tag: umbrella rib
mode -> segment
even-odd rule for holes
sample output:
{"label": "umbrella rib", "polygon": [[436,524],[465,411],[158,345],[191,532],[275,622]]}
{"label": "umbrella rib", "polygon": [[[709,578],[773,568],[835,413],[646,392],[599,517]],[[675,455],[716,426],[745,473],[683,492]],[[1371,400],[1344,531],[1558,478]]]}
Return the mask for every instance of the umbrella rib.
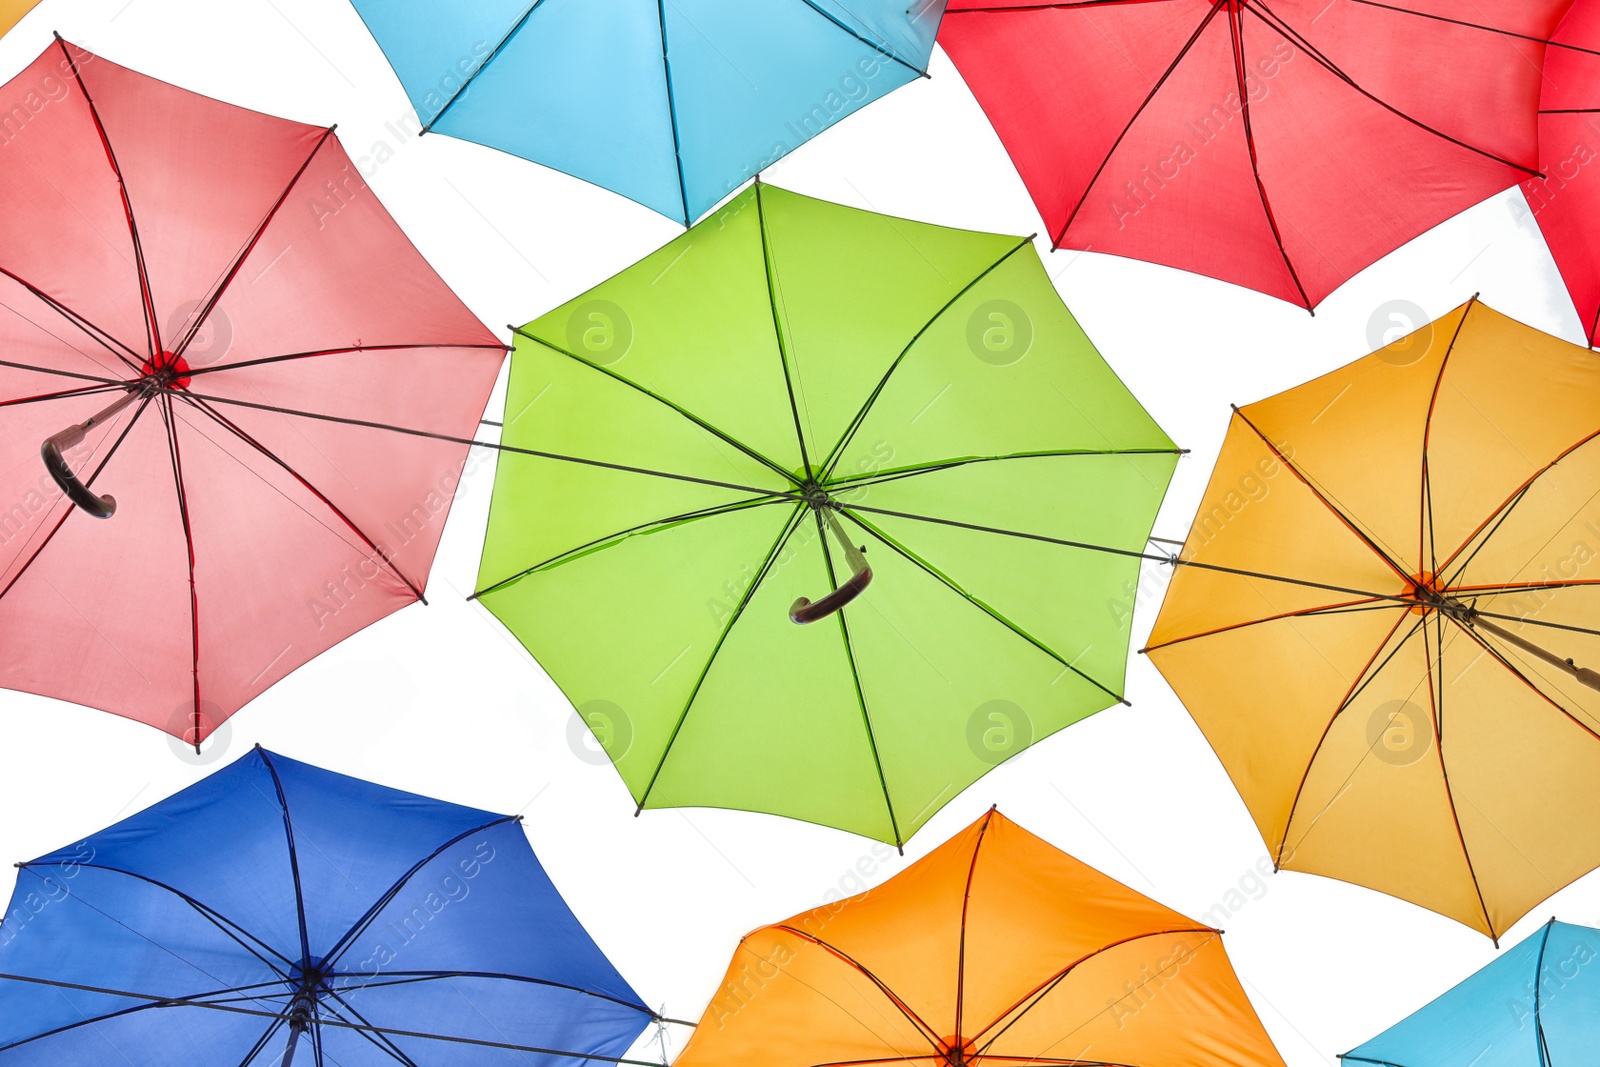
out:
{"label": "umbrella rib", "polygon": [[186,393],[184,397],[197,410],[201,411],[253,449],[282,469],[348,526],[377,557],[382,560],[418,600],[426,604],[426,598],[422,589],[400,570],[398,564],[339,507],[325,494],[286,462],[229,419],[209,406],[209,398]]}
{"label": "umbrella rib", "polygon": [[1592,55],[1600,55],[1600,51],[1537,37],[1502,28],[1449,17],[1429,12],[1424,12],[1372,0],[1351,0],[1353,2],[1398,13],[1411,15],[1416,17],[1523,40],[1533,43],[1580,52]]}
{"label": "umbrella rib", "polygon": [[1585,436],[1563,451],[1532,475],[1509,497],[1498,506],[1489,516],[1441,565],[1440,570],[1453,566],[1457,560],[1490,525],[1494,526],[1452,576],[1457,578],[1461,574],[1510,516],[1511,511],[1525,498],[1537,481],[1577,451],[1600,438],[1600,429]]}
{"label": "umbrella rib", "polygon": [[54,400],[97,395],[116,391],[125,388],[120,385],[92,385],[51,393],[0,401],[0,408],[19,407]]}
{"label": "umbrella rib", "polygon": [[515,334],[543,346],[551,351],[564,356],[654,400],[773,471],[791,483],[798,485],[798,481],[793,474],[759,452],[728,434],[706,422],[684,408],[653,391],[556,345],[549,341],[526,332],[522,328],[512,327]]}
{"label": "umbrella rib", "polygon": [[1446,371],[1467,319],[1479,301],[1476,294],[1467,304],[1442,358],[1425,418],[1423,431],[1421,484],[1422,498],[1421,502],[1422,512],[1419,516],[1419,533],[1418,562],[1420,566],[1424,558],[1429,561],[1430,570],[1436,574],[1438,569],[1436,531],[1434,527],[1430,456],[1429,452],[1433,420]]}
{"label": "umbrella rib", "polygon": [[1187,450],[1172,448],[1168,449],[1071,449],[1024,452],[993,456],[971,457],[937,461],[884,471],[877,471],[831,479],[828,484],[853,490],[972,465],[1018,460],[1060,458],[1093,458],[1159,455],[1182,456]]}
{"label": "umbrella rib", "polygon": [[[980,1062],[990,1056],[989,1050],[1005,1033],[1071,975],[1078,967],[1113,950],[1147,939],[1182,934],[1200,934],[1209,935],[1200,947],[1204,947],[1220,935],[1220,931],[1206,927],[1181,927],[1153,931],[1129,936],[1112,942],[1084,955],[1047,979],[1003,1011],[987,1026],[973,1037],[974,1042],[1004,1021],[1005,1025],[1000,1027],[975,1053]],[[1114,1000],[1096,1016],[1113,1006]],[[1056,1042],[1070,1036],[1074,1031],[1070,1031]]]}
{"label": "umbrella rib", "polygon": [[753,509],[784,501],[799,501],[793,494],[775,493],[766,498],[720,505],[645,523],[599,538],[557,555],[473,593],[468,600],[479,600],[542,570],[566,561],[598,547],[605,546],[644,531]]}
{"label": "umbrella rib", "polygon": [[1549,1067],[1548,1047],[1542,1017],[1542,1006],[1544,963],[1550,935],[1553,931],[1556,921],[1553,917],[1545,926],[1535,970],[1534,987],[1534,1019],[1538,1037],[1539,1067]]}
{"label": "umbrella rib", "polygon": [[521,30],[544,0],[535,0],[493,49],[464,80],[460,87],[437,113],[421,129],[419,136],[431,132],[434,127],[467,91],[473,82],[504,49]]}
{"label": "umbrella rib", "polygon": [[257,744],[256,750],[273,781],[278,806],[281,812],[287,846],[290,869],[295,896],[297,923],[303,965],[311,960],[304,896],[298,862],[297,845],[288,803],[281,779],[269,753]]}
{"label": "umbrella rib", "polygon": [[1141,650],[1142,655],[1194,641],[1281,621],[1346,613],[1356,610],[1402,610],[1407,606],[1369,598],[1361,600],[1294,610],[1270,616],[1234,623],[1149,646]]}
{"label": "umbrella rib", "polygon": [[1425,624],[1425,616],[1399,641],[1381,663],[1376,662],[1407,619],[1403,613],[1380,642],[1370,658],[1359,672],[1331,717],[1306,763],[1285,821],[1282,835],[1274,857],[1274,870],[1281,870],[1289,852],[1288,842],[1309,777],[1334,726],[1356,698],[1369,686]]}
{"label": "umbrella rib", "polygon": [[201,706],[199,669],[200,665],[200,632],[198,598],[195,577],[196,556],[194,540],[183,475],[181,454],[170,393],[162,393],[159,407],[168,440],[182,527],[185,538],[187,554],[191,627],[192,683],[193,742],[196,752],[200,752]]}
{"label": "umbrella rib", "polygon": [[249,1067],[271,1041],[287,1020],[281,1017],[272,1021],[266,1030],[248,1052],[238,1067]]}
{"label": "umbrella rib", "polygon": [[[455,971],[383,971],[381,977],[386,980],[371,982],[355,982],[345,988],[358,991],[457,979],[478,979],[534,985],[571,992],[605,1001],[656,1018],[655,1013],[643,1005],[612,995],[549,979],[493,972]],[[352,978],[360,976],[338,976]]]}
{"label": "umbrella rib", "polygon": [[1503,158],[1489,151],[1464,142],[1405,113],[1364,88],[1295,31],[1260,0],[1240,0],[1262,21],[1282,34],[1331,73],[1362,95],[1398,118],[1463,149],[1530,176],[1544,177],[1538,170]]}
{"label": "umbrella rib", "polygon": [[757,208],[757,220],[761,241],[768,295],[775,337],[800,453],[808,480],[812,477],[812,468],[798,409],[793,378],[790,368],[788,350],[778,306],[777,286],[762,196],[762,184],[758,174],[754,184],[754,196]]}
{"label": "umbrella rib", "polygon": [[[662,1067],[658,1064],[591,1053],[584,1053],[404,1030],[387,1027],[369,1026],[338,1020],[319,1020],[319,1025],[358,1031],[366,1031],[391,1037],[404,1037],[578,1060],[587,1060],[626,1067]],[[39,980],[10,975],[0,975],[0,980],[14,980],[100,994],[156,1002],[151,1007],[192,1007],[242,1016],[266,1019],[281,1019],[281,1014],[227,1005],[198,1002],[175,1002],[168,998],[130,992]]]}
{"label": "umbrella rib", "polygon": [[217,306],[258,244],[284,204],[321,150],[333,136],[336,127],[329,127],[322,132],[315,145],[233,262],[181,338],[170,350],[177,356],[183,355]]}
{"label": "umbrella rib", "polygon": [[[839,610],[835,615],[850,668],[854,688],[886,807],[897,849],[903,854],[904,843],[883,767],[882,760],[861,682],[859,670],[845,612]],[[819,542],[829,574],[830,583],[836,591],[840,586],[827,540],[827,529],[820,510],[814,510],[819,537]]]}
{"label": "umbrella rib", "polygon": [[1267,447],[1276,459],[1280,462],[1348,529],[1400,578],[1409,582],[1410,577],[1405,570],[1378,545],[1375,539],[1363,531],[1332,502],[1325,493],[1314,484],[1309,477],[1296,466],[1249,418],[1241,408],[1234,407],[1234,413]]}
{"label": "umbrella rib", "polygon": [[871,40],[850,27],[833,15],[819,7],[813,0],[800,0],[803,4],[856,40],[864,44],[922,78],[931,78],[929,72],[906,61],[883,43]]}
{"label": "umbrella rib", "polygon": [[893,361],[854,418],[844,434],[822,463],[823,479],[829,478],[844,450],[857,433],[895,372],[926,333],[959,301],[997,269],[1025,247],[1031,246],[1033,237],[1023,239],[954,294],[916,333]]}
{"label": "umbrella rib", "polygon": [[786,924],[779,924],[771,928],[786,933],[817,946],[855,970],[870,981],[908,1021],[912,1023],[920,1035],[938,1052],[939,1038],[931,1027],[881,979],[861,963],[840,949],[816,936]]}
{"label": "umbrella rib", "polygon": [[152,357],[161,351],[162,342],[142,244],[123,173],[96,105],[85,83],[78,65],[60,34],[56,32],[55,40],[70,69],[88,108],[104,152],[115,177],[131,240],[147,333],[147,343]]}
{"label": "umbrella rib", "polygon": [[401,876],[371,907],[334,945],[325,956],[325,963],[329,969],[338,963],[339,958],[395,898],[410,880],[424,868],[450,848],[476,834],[483,833],[500,826],[520,822],[521,816],[501,816],[489,822],[465,831],[446,841]]}
{"label": "umbrella rib", "polygon": [[1512,664],[1506,655],[1483,639],[1476,631],[1457,625],[1477,644],[1511,674],[1521,682],[1538,697],[1573,723],[1577,727],[1600,741],[1600,731],[1580,719],[1561,704],[1545,693],[1522,671]]}
{"label": "umbrella rib", "polygon": [[126,388],[130,384],[126,380],[85,374],[6,360],[0,360],[0,366],[21,370],[91,382],[108,387],[117,386]]}
{"label": "umbrella rib", "polygon": [[[292,963],[260,938],[243,927],[174,887],[149,877],[118,868],[91,863],[75,863],[74,865],[129,877],[170,894],[190,907],[243,949],[274,972],[287,979],[287,973],[250,943],[288,964]],[[154,945],[154,941],[94,906],[80,896],[75,895],[74,899]],[[211,978],[216,978],[170,950],[163,949],[176,958]],[[33,869],[36,864],[21,864],[19,868],[39,876]]]}
{"label": "umbrella rib", "polygon": [[848,506],[841,506],[840,511],[847,517],[893,551],[1013,633],[1080,678],[1088,682],[1118,703],[1131,706],[1125,696],[1116,692],[1081,670],[1027,632],[963,589],[925,561],[858,516],[853,514]]}
{"label": "umbrella rib", "polygon": [[683,223],[686,228],[691,224],[687,195],[685,170],[682,159],[681,141],[668,41],[665,0],[658,0],[658,17],[667,103],[673,139],[674,162],[680,199],[683,207]]}
{"label": "umbrella rib", "polygon": [[[1085,186],[1081,195],[1052,241],[1052,248],[1060,248],[1069,230],[1083,209],[1090,195],[1110,164],[1111,160],[1137,123],[1185,59],[1189,55],[1223,6],[1214,3],[1167,68],[1153,84],[1148,94],[1135,110],[1122,130],[1107,150],[1098,168]],[[1114,6],[1113,3],[1080,5],[1084,7]],[[1061,5],[1069,9],[1074,5]]]}
{"label": "umbrella rib", "polygon": [[1435,728],[1436,751],[1443,785],[1457,836],[1487,930],[1498,948],[1499,934],[1490,915],[1461,824],[1444,752],[1445,741],[1443,726],[1443,694],[1441,684],[1443,672],[1443,613],[1435,612],[1435,638],[1436,654],[1428,654],[1428,638],[1426,624],[1423,628],[1425,659],[1427,667],[1427,681]]}
{"label": "umbrella rib", "polygon": [[773,544],[762,566],[745,591],[739,603],[730,615],[707,661],[687,699],[648,783],[637,803],[636,816],[643,811],[686,721],[689,713],[730,634],[758,589],[770,572],[774,562],[798,526],[807,508],[803,503],[798,504]]}
{"label": "umbrella rib", "polygon": [[[391,1038],[379,1032],[370,1032],[365,1029],[358,1031],[362,1037],[406,1067],[419,1067]],[[371,1022],[363,1016],[346,1000],[336,991],[330,989],[328,993],[357,1023],[366,1028],[372,1028]],[[318,1005],[327,1008],[328,1013],[336,1019],[348,1022],[341,1013],[330,1006]],[[319,1039],[321,1018],[318,1018],[312,1028],[315,1040]]]}
{"label": "umbrella rib", "polygon": [[457,350],[508,351],[507,346],[499,344],[467,344],[425,343],[412,344],[360,345],[325,349],[280,355],[192,369],[186,372],[187,377],[194,378],[221,372],[329,356],[388,352],[438,350]]}
{"label": "umbrella rib", "polygon": [[145,1000],[144,1002],[60,1026],[48,1031],[31,1035],[0,1046],[0,1054],[80,1029],[155,1008],[181,1006],[205,1006],[203,999],[234,992],[227,989],[180,998],[161,998],[150,995],[136,994],[20,975],[0,974],[0,982],[13,981],[55,989]]}
{"label": "umbrella rib", "polygon": [[1280,255],[1305,307],[1310,311],[1312,303],[1283,242],[1282,232],[1267,193],[1265,184],[1260,172],[1258,152],[1253,131],[1250,97],[1245,68],[1242,19],[1239,6],[1230,5],[1228,14],[1238,96],[1242,120],[1242,128],[1250,161],[1252,174],[1262,207]]}
{"label": "umbrella rib", "polygon": [[[0,274],[15,282],[85,334],[90,339],[98,343],[130,369],[139,371],[138,354],[126,344],[47,294],[43,290],[0,265]],[[70,372],[49,370],[45,372],[66,375]],[[30,318],[23,320],[37,326]]]}
{"label": "umbrella rib", "polygon": [[219,396],[185,392],[187,399],[227,405],[344,425],[383,430],[410,436],[544,459],[727,489],[758,495],[770,495],[771,490],[733,483],[577,457],[460,437],[372,421],[319,413]]}
{"label": "umbrella rib", "polygon": [[[4,599],[39,558],[70,517],[79,510],[74,506],[69,506],[62,514],[56,524],[40,543],[27,560],[0,592],[0,600]],[[128,437],[137,421],[151,402],[151,398],[146,398],[137,409],[96,468],[84,482],[85,486],[92,488],[100,474]]]}
{"label": "umbrella rib", "polygon": [[990,811],[985,815],[978,832],[964,885],[959,931],[956,992],[955,1001],[955,1024],[953,1035],[957,1043],[964,1043],[964,1008],[966,965],[967,927],[972,888],[980,852],[994,818],[995,808],[991,807]]}

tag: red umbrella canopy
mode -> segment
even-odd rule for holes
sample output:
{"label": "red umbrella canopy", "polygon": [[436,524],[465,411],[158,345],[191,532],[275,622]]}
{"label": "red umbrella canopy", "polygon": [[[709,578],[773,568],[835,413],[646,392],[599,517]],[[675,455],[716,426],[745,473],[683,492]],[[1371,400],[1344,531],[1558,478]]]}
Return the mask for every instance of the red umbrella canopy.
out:
{"label": "red umbrella canopy", "polygon": [[[381,206],[331,132],[226,105],[143,76],[59,40],[0,93],[0,472],[0,685],[116,712],[198,744],[233,712],[314,655],[421,596],[467,450],[504,357],[504,348],[447,288]],[[340,422],[292,418],[275,409],[304,409],[458,438],[456,443]]]}
{"label": "red umbrella canopy", "polygon": [[1055,246],[1113,253],[1209,275],[1311,308],[1358,271],[1447,218],[1529,176],[1538,167],[1537,112],[1545,41],[1571,0],[1118,0],[951,0],[939,38],[970,85],[1010,153],[1048,226]]}
{"label": "red umbrella canopy", "polygon": [[1592,0],[1577,0],[1556,30],[1547,53],[1540,123],[1543,176],[1525,181],[1524,192],[1570,292],[1591,348],[1600,340],[1600,221],[1600,131],[1600,4]]}

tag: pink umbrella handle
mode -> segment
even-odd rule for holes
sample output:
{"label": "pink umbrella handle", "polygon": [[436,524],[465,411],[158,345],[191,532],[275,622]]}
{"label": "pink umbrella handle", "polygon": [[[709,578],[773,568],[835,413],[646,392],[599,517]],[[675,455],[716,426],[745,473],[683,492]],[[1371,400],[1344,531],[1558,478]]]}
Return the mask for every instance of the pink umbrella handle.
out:
{"label": "pink umbrella handle", "polygon": [[836,613],[858,598],[873,581],[873,573],[864,556],[864,549],[859,548],[848,539],[831,509],[826,513],[827,521],[843,548],[846,558],[852,569],[852,576],[833,592],[815,602],[805,597],[797,598],[790,610],[791,621],[800,625],[813,623]]}
{"label": "pink umbrella handle", "polygon": [[96,518],[107,519],[115,514],[117,503],[112,496],[95,494],[84,484],[73,470],[63,453],[82,444],[89,429],[114,416],[140,396],[140,392],[130,390],[127,394],[104,410],[82,423],[73,425],[47,439],[41,446],[41,454],[47,470],[57,485],[77,507]]}

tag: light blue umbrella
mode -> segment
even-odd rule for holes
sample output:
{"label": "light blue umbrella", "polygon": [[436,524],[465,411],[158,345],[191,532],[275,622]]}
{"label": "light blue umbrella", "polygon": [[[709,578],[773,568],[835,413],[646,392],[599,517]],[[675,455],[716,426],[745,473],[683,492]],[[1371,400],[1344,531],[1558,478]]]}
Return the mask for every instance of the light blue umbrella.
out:
{"label": "light blue umbrella", "polygon": [[1551,921],[1546,927],[1402,1022],[1340,1058],[1351,1067],[1582,1067],[1600,1062],[1600,930]]}
{"label": "light blue umbrella", "polygon": [[859,108],[925,73],[946,0],[352,0],[403,83],[425,131],[444,133],[500,149],[603,186],[688,225],[765,167]]}

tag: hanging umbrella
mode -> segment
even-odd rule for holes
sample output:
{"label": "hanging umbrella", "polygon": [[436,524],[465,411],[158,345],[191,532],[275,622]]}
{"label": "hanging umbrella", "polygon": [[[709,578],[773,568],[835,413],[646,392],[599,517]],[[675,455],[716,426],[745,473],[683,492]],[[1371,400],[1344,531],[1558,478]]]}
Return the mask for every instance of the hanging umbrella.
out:
{"label": "hanging umbrella", "polygon": [[1046,1065],[1182,1064],[1186,1067],[1281,1067],[1282,1061],[1253,1011],[1228,961],[1219,932],[1187,919],[1057,850],[993,811],[881,887],[756,931],[742,940],[723,984],[677,1064],[692,1067],[760,1063],[776,1067],[822,1064],[919,1064],[964,1067]]}
{"label": "hanging umbrella", "polygon": [[1596,250],[1596,230],[1592,220],[1600,206],[1600,186],[1590,172],[1600,160],[1600,20],[1600,6],[1588,0],[1577,0],[1555,31],[1547,55],[1540,109],[1541,176],[1526,180],[1523,190],[1577,309],[1589,344],[1600,342],[1600,254]]}
{"label": "hanging umbrella", "polygon": [[1591,1062],[1600,1043],[1600,977],[1593,966],[1600,948],[1600,931],[1551,920],[1545,927],[1424,1008],[1341,1058],[1348,1064],[1373,1064],[1382,1067],[1454,1067],[1471,1062],[1481,1067],[1544,1067]]}
{"label": "hanging umbrella", "polygon": [[17,23],[37,5],[38,0],[0,0],[0,35],[4,34],[14,27]]}
{"label": "hanging umbrella", "polygon": [[352,0],[389,60],[416,109],[421,132],[440,132],[503,150],[612,190],[687,226],[764,168],[854,111],[925,74],[945,0],[676,0],[670,2],[471,0]]}
{"label": "hanging umbrella", "polygon": [[952,0],[940,39],[1000,134],[1039,208],[1055,246],[1113,253],[1204,274],[1311,308],[1361,269],[1446,219],[1538,171],[1537,113],[1544,40],[1573,0],[1248,0],[1055,3],[1048,0]]}
{"label": "hanging umbrella", "polygon": [[384,788],[256,749],[224,770],[97,835],[20,867],[13,902],[0,929],[0,1062],[19,1065],[106,1062],[138,1067],[172,1064],[405,1064],[616,1063],[654,1017],[581,926],[529,848],[518,817],[496,815]]}
{"label": "hanging umbrella", "polygon": [[379,204],[330,131],[223,105],[127,70],[59,40],[0,92],[0,100],[38,98],[0,146],[0,613],[0,685],[113,711],[199,744],[229,715],[309,658],[421,596],[467,450],[460,442],[382,434],[347,424],[291,422],[265,406],[304,406],[458,435],[475,429],[504,358],[504,347],[450,292]]}
{"label": "hanging umbrella", "polygon": [[[1131,581],[1179,453],[1102,360],[1061,302],[1029,240],[947,229],[850,209],[757,184],[712,218],[601,286],[519,330],[507,400],[506,444],[497,475],[477,596],[531,651],[603,742],[640,807],[714,806],[786,815],[901,844],[959,790],[1032,742],[1124,699],[1128,614],[1113,609]],[[551,453],[588,459],[589,466],[543,458]]]}
{"label": "hanging umbrella", "polygon": [[1278,866],[1339,878],[1401,897],[1497,938],[1541,900],[1600,864],[1600,498],[1600,362],[1594,354],[1508,319],[1475,300],[1421,331],[1329,375],[1237,411],[1147,650],[1206,735],[1242,794]]}

